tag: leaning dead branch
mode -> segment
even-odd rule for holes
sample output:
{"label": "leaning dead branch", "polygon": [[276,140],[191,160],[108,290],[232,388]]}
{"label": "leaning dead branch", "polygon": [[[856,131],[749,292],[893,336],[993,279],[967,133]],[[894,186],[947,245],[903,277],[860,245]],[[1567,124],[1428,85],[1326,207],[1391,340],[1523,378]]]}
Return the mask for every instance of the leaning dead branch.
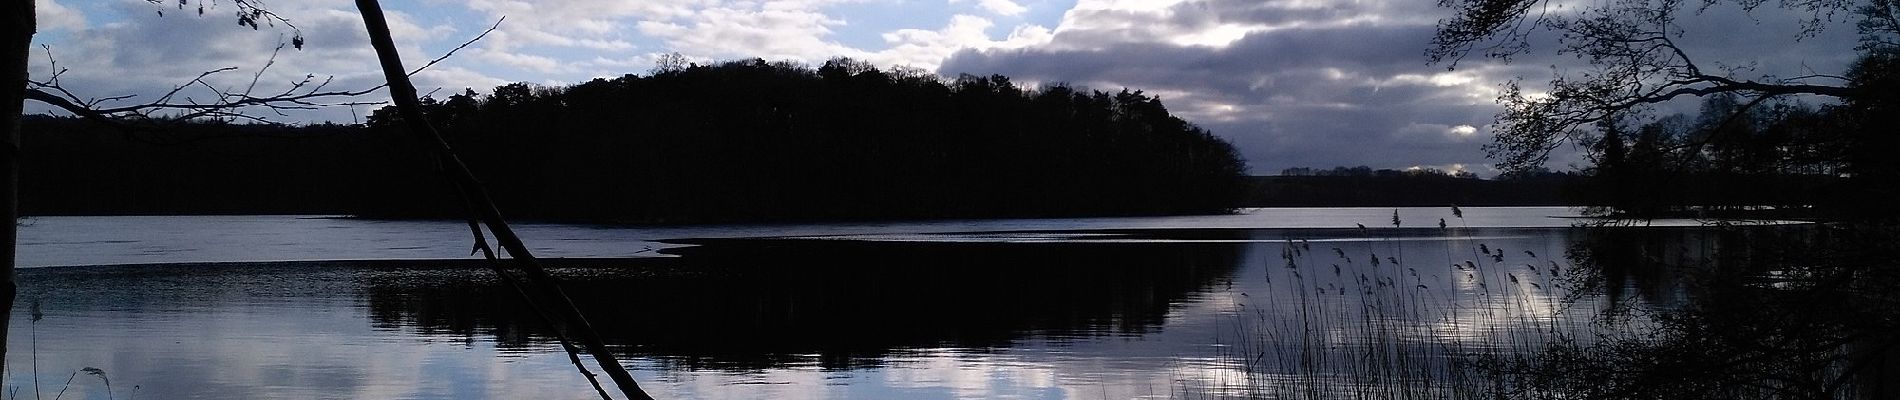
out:
{"label": "leaning dead branch", "polygon": [[[484,227],[493,235],[504,253],[539,296],[530,296],[523,292],[523,300],[539,311],[545,303],[547,309],[557,313],[563,325],[554,327],[561,335],[576,338],[627,399],[652,399],[640,388],[626,369],[606,346],[604,341],[572,300],[504,220],[493,200],[468,168],[427,120],[420,107],[417,90],[408,79],[380,6],[376,0],[356,0],[373,47],[378,55],[394,103],[408,131],[428,146],[444,176],[469,208],[468,224],[475,239],[476,250],[482,252],[502,279],[515,279],[513,274],[502,271],[501,260],[488,245],[482,232]],[[605,397],[606,393],[577,361],[576,365],[596,386],[596,392]],[[579,359],[572,346],[564,346],[573,362]]]}

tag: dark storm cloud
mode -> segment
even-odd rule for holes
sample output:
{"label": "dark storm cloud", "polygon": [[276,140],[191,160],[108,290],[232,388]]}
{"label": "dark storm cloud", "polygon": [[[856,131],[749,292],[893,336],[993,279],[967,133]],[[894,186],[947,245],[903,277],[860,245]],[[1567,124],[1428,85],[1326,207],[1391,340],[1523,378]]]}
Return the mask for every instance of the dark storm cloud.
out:
{"label": "dark storm cloud", "polygon": [[[1294,166],[1368,165],[1389,168],[1485,163],[1480,146],[1488,141],[1497,85],[1521,76],[1527,89],[1536,92],[1555,70],[1572,75],[1584,71],[1574,56],[1555,54],[1552,35],[1540,35],[1532,53],[1507,64],[1467,58],[1451,73],[1442,65],[1426,65],[1425,51],[1437,20],[1450,14],[1430,0],[1196,0],[1079,0],[1051,31],[1040,25],[1016,25],[1001,39],[991,37],[1009,25],[970,15],[954,15],[942,29],[909,29],[882,33],[892,47],[882,52],[835,46],[822,22],[813,29],[778,29],[752,23],[728,28],[763,34],[777,44],[728,49],[734,54],[796,53],[816,63],[829,56],[846,55],[937,69],[942,74],[1006,74],[1019,82],[1064,83],[1104,90],[1137,89],[1161,96],[1172,111],[1235,142],[1260,174]],[[101,97],[132,93],[153,96],[216,67],[240,67],[212,78],[221,86],[243,85],[290,33],[287,29],[246,30],[223,10],[200,17],[187,10],[155,16],[154,6],[139,1],[87,7],[87,17],[74,17],[70,9],[53,6],[39,39],[51,38],[52,52],[69,71],[61,79],[84,96]],[[1766,6],[1748,14],[1726,2],[1703,11],[1685,10],[1675,23],[1688,33],[1678,39],[1706,70],[1733,67],[1737,79],[1842,73],[1855,54],[1851,13],[1840,13],[1821,35],[1797,40],[1801,22],[1813,15]],[[286,49],[259,86],[279,89],[307,74],[337,77],[331,88],[355,90],[381,81],[357,14],[345,3],[287,3],[275,12],[295,16],[309,45],[302,51]],[[583,52],[557,58],[513,48],[509,33],[506,27],[466,53],[415,77],[420,88],[459,92],[463,86],[483,90],[505,82],[487,73],[524,70],[515,64],[549,64],[565,69],[589,63],[643,69],[647,54],[598,53],[589,61],[563,64],[563,60],[588,59]],[[604,14],[627,20],[599,20],[584,26],[688,21],[687,14],[733,24],[730,14],[793,16],[819,22],[835,19],[823,1],[773,6],[799,6],[796,14],[711,3],[703,11],[682,5],[662,19],[637,20],[645,5]],[[456,45],[473,31],[421,26],[402,12],[390,11],[391,22],[407,59],[416,64]],[[537,15],[582,15],[619,2],[536,2]],[[580,72],[539,72],[509,80],[548,83],[585,80]],[[335,109],[284,119],[292,121],[350,121],[350,109]],[[555,20],[509,18],[509,26],[542,33]],[[50,75],[46,54],[36,49],[31,63],[36,80]],[[1695,100],[1660,106],[1658,114],[1695,110]],[[478,27],[488,23],[449,20],[417,13],[436,23]],[[678,39],[711,37],[699,31],[682,30]],[[575,43],[607,37],[540,38]],[[935,59],[962,47],[940,65]]]}
{"label": "dark storm cloud", "polygon": [[1259,174],[1294,166],[1368,165],[1397,168],[1415,165],[1475,164],[1483,159],[1478,150],[1479,135],[1453,135],[1449,129],[1460,125],[1483,126],[1494,112],[1490,97],[1472,90],[1488,88],[1493,77],[1475,72],[1446,74],[1443,67],[1427,66],[1421,54],[1433,29],[1429,26],[1378,26],[1366,22],[1319,28],[1286,28],[1252,33],[1224,47],[1179,45],[1157,42],[1125,42],[1087,49],[1029,49],[960,52],[941,67],[943,73],[997,73],[1045,82],[1070,82],[1099,89],[1126,87],[1160,93],[1173,110],[1235,142]]}
{"label": "dark storm cloud", "polygon": [[[1552,34],[1537,35],[1534,50],[1505,64],[1483,59],[1465,59],[1454,72],[1441,65],[1428,65],[1424,56],[1437,20],[1448,13],[1429,2],[1277,2],[1215,0],[1186,2],[1151,11],[1072,10],[1047,45],[1016,49],[964,50],[942,63],[941,74],[1004,74],[1022,81],[1069,83],[1099,89],[1133,88],[1161,94],[1172,111],[1236,143],[1257,174],[1295,166],[1367,165],[1384,168],[1465,164],[1485,174],[1482,144],[1490,141],[1487,125],[1493,121],[1497,84],[1521,77],[1529,90],[1537,90],[1554,72],[1575,73],[1585,69],[1575,57],[1556,53]],[[1766,8],[1750,14],[1722,5],[1698,14],[1687,12],[1678,25],[1689,33],[1678,40],[1707,68],[1733,68],[1739,78],[1839,73],[1852,58],[1853,28],[1833,26],[1816,37],[1795,40],[1803,14]],[[1223,45],[1189,45],[1178,39],[1223,28],[1246,28],[1250,33]],[[1693,98],[1688,106],[1666,105],[1661,112],[1693,110]],[[1575,160],[1574,155],[1559,155],[1556,168]]]}

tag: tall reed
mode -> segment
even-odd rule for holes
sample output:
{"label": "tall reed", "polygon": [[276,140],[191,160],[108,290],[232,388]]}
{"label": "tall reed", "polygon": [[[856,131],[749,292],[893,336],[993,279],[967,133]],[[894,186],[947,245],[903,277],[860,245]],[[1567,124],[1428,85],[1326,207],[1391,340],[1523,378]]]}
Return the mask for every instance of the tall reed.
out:
{"label": "tall reed", "polygon": [[[1360,228],[1360,238],[1287,238],[1277,243],[1279,259],[1265,260],[1265,274],[1258,277],[1270,293],[1237,296],[1231,323],[1219,340],[1220,360],[1240,373],[1231,386],[1208,397],[1299,399],[1444,399],[1511,398],[1524,393],[1524,377],[1501,373],[1500,365],[1538,362],[1534,356],[1555,340],[1574,340],[1589,328],[1593,310],[1567,305],[1578,297],[1557,277],[1567,261],[1541,259],[1533,248],[1516,255],[1472,235],[1463,220],[1463,210],[1454,209],[1456,224],[1442,223],[1436,228],[1406,228],[1395,210],[1391,230]],[[1443,243],[1444,262],[1418,261],[1437,257],[1406,257],[1433,243]]]}

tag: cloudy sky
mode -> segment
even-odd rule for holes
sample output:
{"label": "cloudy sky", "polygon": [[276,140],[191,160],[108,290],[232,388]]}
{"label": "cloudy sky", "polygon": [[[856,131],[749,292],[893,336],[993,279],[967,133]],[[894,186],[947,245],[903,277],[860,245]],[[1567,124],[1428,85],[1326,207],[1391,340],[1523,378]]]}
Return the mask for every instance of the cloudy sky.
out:
{"label": "cloudy sky", "polygon": [[[437,57],[506,16],[498,31],[415,78],[423,91],[485,90],[510,81],[555,85],[648,71],[658,55],[676,52],[700,61],[751,58],[819,63],[840,56],[937,71],[941,75],[1004,74],[1023,84],[1064,83],[1100,90],[1138,89],[1161,97],[1173,112],[1235,143],[1258,175],[1298,166],[1459,167],[1490,175],[1480,146],[1488,141],[1498,84],[1520,75],[1532,83],[1545,81],[1553,70],[1574,71],[1575,60],[1545,51],[1504,64],[1469,59],[1452,72],[1422,56],[1438,20],[1450,15],[1432,0],[964,0],[417,0],[386,2],[397,42],[411,66]],[[206,80],[216,87],[243,88],[293,31],[283,28],[254,30],[237,26],[230,1],[207,3],[203,17],[197,14],[198,0],[181,10],[169,0],[156,5],[143,0],[38,0],[39,26],[31,75],[46,80],[57,61],[61,82],[84,98],[136,94],[148,100],[211,69],[239,67]],[[1740,77],[1837,73],[1851,60],[1854,35],[1851,26],[1824,31],[1820,37],[1795,41],[1800,16],[1777,10],[1746,13],[1724,6],[1683,18],[1684,44],[1701,63],[1748,67]],[[333,78],[330,89],[373,87],[381,78],[352,2],[345,0],[272,0],[266,5],[295,24],[308,43],[303,50],[285,49],[258,79],[257,91],[280,90],[308,75]],[[289,121],[350,121],[369,107],[344,107],[277,117]],[[45,106],[29,104],[28,112],[45,112]]]}

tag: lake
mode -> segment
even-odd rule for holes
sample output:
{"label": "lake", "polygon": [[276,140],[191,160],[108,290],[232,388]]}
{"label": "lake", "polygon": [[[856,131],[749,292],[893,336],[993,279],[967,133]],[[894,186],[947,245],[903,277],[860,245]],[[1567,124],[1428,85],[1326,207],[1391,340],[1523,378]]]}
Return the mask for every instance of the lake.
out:
{"label": "lake", "polygon": [[[1415,208],[1389,209],[1254,209],[1231,215],[1163,217],[648,227],[523,223],[517,229],[539,256],[570,258],[554,270],[646,390],[658,398],[1224,398],[1329,390],[1347,396],[1393,393],[1448,394],[1468,379],[1458,360],[1515,354],[1558,332],[1583,328],[1591,316],[1627,301],[1667,306],[1681,297],[1664,282],[1638,280],[1608,296],[1572,290],[1563,274],[1576,268],[1565,255],[1580,239],[1575,210],[1558,207],[1515,208]],[[177,216],[169,217],[37,217],[20,227],[20,265],[21,288],[8,337],[6,390],[21,397],[61,398],[598,398],[540,324],[478,264],[439,261],[469,259],[466,226],[450,221],[385,221],[287,216]],[[1679,243],[1696,243],[1695,221],[1650,221],[1647,230],[1668,232]]]}

